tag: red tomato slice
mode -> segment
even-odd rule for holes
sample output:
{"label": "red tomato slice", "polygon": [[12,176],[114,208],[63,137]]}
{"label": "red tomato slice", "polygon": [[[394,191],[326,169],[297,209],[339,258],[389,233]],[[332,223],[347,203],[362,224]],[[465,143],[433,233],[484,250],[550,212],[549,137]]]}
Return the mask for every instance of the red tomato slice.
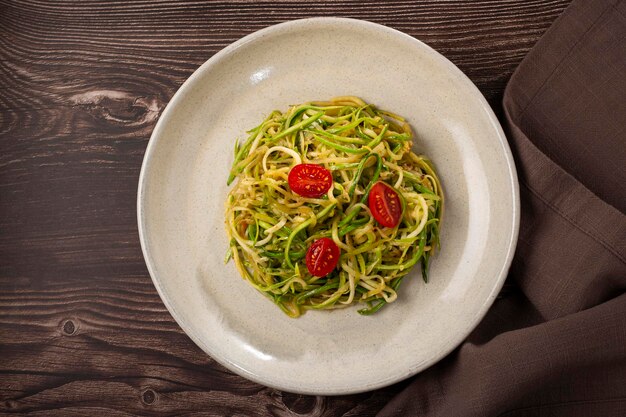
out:
{"label": "red tomato slice", "polygon": [[325,194],[331,187],[333,183],[332,175],[329,170],[320,165],[312,164],[298,164],[291,169],[288,176],[288,184],[292,191],[301,196],[306,197],[319,197]]}
{"label": "red tomato slice", "polygon": [[308,248],[305,259],[308,271],[313,275],[318,277],[322,277],[330,273],[336,266],[338,262],[340,254],[340,250],[333,240],[325,237],[317,240]]}
{"label": "red tomato slice", "polygon": [[383,182],[377,182],[371,189],[368,198],[368,205],[374,218],[380,225],[391,228],[398,225],[402,216],[402,207],[400,199],[396,191],[390,186]]}

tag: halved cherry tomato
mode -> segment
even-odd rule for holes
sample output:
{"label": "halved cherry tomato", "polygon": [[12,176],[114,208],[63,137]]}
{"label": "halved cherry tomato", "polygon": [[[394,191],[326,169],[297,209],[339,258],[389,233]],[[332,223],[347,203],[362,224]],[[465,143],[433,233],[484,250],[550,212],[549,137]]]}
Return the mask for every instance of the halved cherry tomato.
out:
{"label": "halved cherry tomato", "polygon": [[330,273],[336,266],[338,262],[340,254],[340,250],[332,239],[324,237],[317,240],[308,248],[305,259],[308,271],[313,275],[318,277],[322,277]]}
{"label": "halved cherry tomato", "polygon": [[312,164],[298,164],[291,169],[288,176],[288,182],[289,186],[293,192],[304,197],[319,197],[325,194],[331,187],[333,182],[332,175],[329,170],[320,165]]}
{"label": "halved cherry tomato", "polygon": [[394,227],[398,225],[402,216],[402,207],[400,199],[396,191],[390,186],[383,182],[379,181],[372,186],[368,198],[368,205],[375,220],[381,225],[387,227]]}

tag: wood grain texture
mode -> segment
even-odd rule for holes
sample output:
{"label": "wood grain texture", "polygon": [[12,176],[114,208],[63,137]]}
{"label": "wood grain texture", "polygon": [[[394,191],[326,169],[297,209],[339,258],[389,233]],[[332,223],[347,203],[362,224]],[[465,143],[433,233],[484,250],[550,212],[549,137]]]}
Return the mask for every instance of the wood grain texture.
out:
{"label": "wood grain texture", "polygon": [[235,1],[231,2],[161,1],[76,1],[0,0],[0,415],[65,416],[105,415],[274,416],[373,416],[407,382],[370,393],[337,397],[311,397],[284,393],[252,383],[225,370],[193,344],[177,326],[162,303],[147,273],[138,241],[135,204],[138,175],[149,136],[163,108],[182,82],[206,59],[240,37],[267,26],[292,19],[315,16],[340,16],[360,18],[391,26],[423,40],[454,62],[474,81],[497,112],[505,84],[519,62],[566,6],[569,0],[527,1],[336,1]]}

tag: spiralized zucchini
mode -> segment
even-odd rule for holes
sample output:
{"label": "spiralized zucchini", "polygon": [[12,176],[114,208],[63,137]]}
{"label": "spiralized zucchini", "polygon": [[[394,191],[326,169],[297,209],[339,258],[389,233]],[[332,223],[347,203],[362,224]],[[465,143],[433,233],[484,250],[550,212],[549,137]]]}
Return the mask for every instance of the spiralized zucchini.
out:
{"label": "spiralized zucchini", "polygon": [[[365,304],[358,312],[368,316],[397,298],[397,291],[403,279],[417,263],[421,264],[423,280],[428,283],[428,266],[435,249],[439,247],[439,231],[443,208],[443,192],[432,163],[425,157],[411,152],[413,135],[410,127],[402,117],[376,108],[356,97],[338,97],[326,102],[311,102],[294,106],[284,113],[275,110],[260,125],[249,131],[247,140],[235,143],[235,155],[228,183],[238,178],[226,201],[226,229],[231,242],[225,261],[233,260],[242,276],[293,318],[310,309],[337,309],[359,303]],[[320,164],[332,172],[333,186],[320,198],[301,197],[290,190],[287,180],[291,167],[301,163]],[[369,190],[376,181],[383,181],[394,188],[400,196],[403,212],[399,225],[393,228],[378,226],[367,205]],[[323,277],[312,276],[308,271],[304,260],[309,244],[322,237],[332,238],[342,252],[335,271]]]}

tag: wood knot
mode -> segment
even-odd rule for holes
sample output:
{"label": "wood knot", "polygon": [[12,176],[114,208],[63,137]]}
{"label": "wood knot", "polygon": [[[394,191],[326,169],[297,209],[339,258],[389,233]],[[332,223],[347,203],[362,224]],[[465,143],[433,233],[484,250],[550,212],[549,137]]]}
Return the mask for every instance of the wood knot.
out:
{"label": "wood knot", "polygon": [[77,327],[75,323],[71,319],[67,319],[62,325],[62,330],[63,334],[70,336],[75,334],[77,329]]}
{"label": "wood knot", "polygon": [[323,398],[305,395],[286,393],[286,392],[282,394],[282,401],[286,408],[295,414],[311,416],[320,416],[323,414],[324,406]]}
{"label": "wood knot", "polygon": [[5,408],[5,409],[10,410],[14,410],[18,408],[19,407],[19,403],[17,401],[13,400],[8,400],[4,402]]}
{"label": "wood knot", "polygon": [[97,119],[104,121],[108,124],[121,125],[128,127],[143,127],[147,125],[152,126],[157,119],[161,111],[164,107],[164,103],[155,96],[138,96],[130,92],[104,89],[102,90],[95,90],[73,95],[69,99],[72,105],[83,109]]}
{"label": "wood knot", "polygon": [[145,390],[144,390],[141,396],[141,401],[146,405],[151,405],[155,403],[157,399],[157,395],[155,391],[151,389],[147,389]]}

